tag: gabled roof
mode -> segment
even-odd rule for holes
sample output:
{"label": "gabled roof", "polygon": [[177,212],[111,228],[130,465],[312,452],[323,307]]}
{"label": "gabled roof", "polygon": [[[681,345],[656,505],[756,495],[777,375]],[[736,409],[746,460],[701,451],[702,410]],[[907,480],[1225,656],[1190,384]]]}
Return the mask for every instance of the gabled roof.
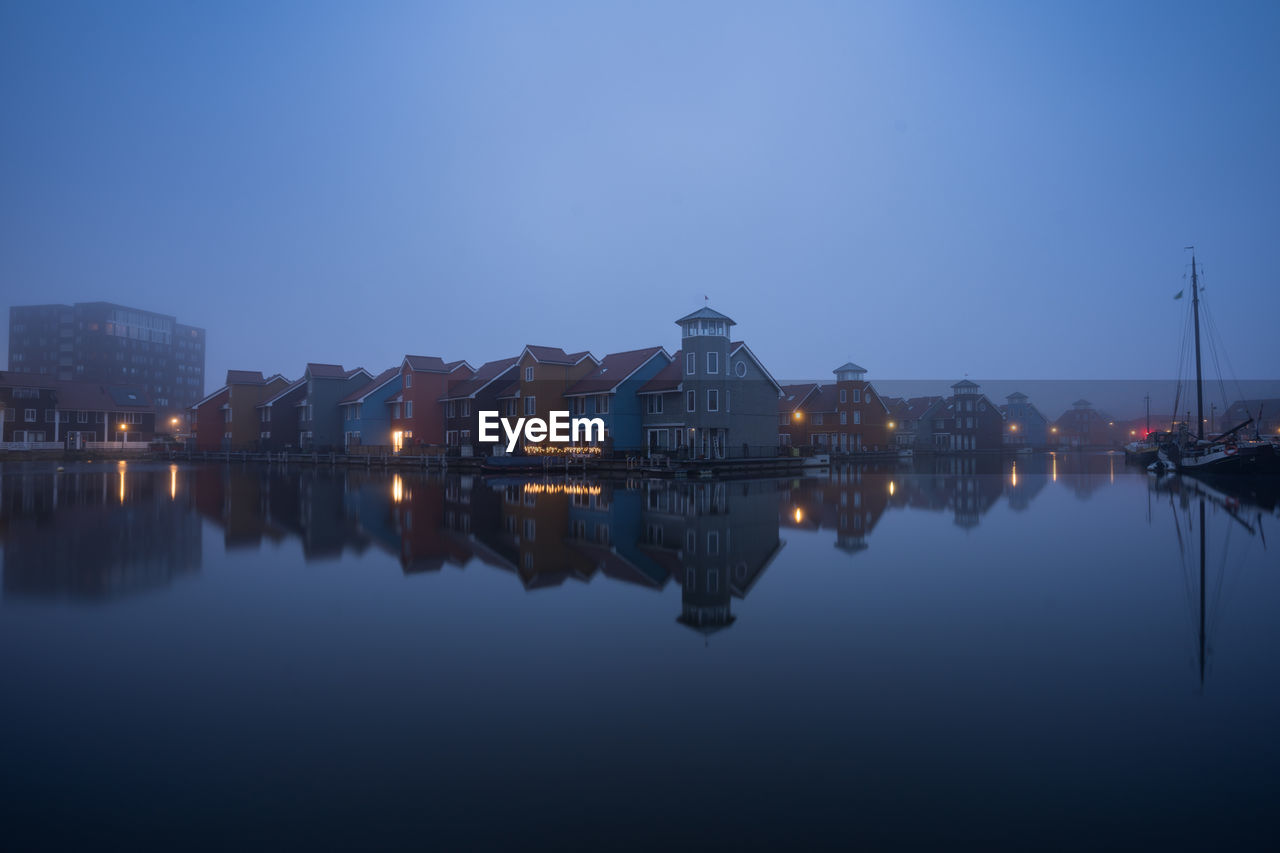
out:
{"label": "gabled roof", "polygon": [[308,363],[304,371],[304,375],[314,378],[346,378],[348,372],[340,365],[321,363]]}
{"label": "gabled roof", "polygon": [[363,373],[367,378],[373,379],[372,374],[362,367],[358,367],[347,371],[346,372],[343,378],[349,379]]}
{"label": "gabled roof", "polygon": [[562,348],[531,345],[526,345],[522,351],[521,358],[525,352],[529,354],[539,363],[571,365],[579,364],[585,357],[596,361],[589,351],[568,354]]}
{"label": "gabled roof", "polygon": [[606,355],[599,363],[596,368],[564,392],[564,396],[572,396],[613,392],[623,382],[660,353],[665,355],[665,348],[658,346]]}
{"label": "gabled roof", "polygon": [[259,403],[255,408],[259,408],[271,405],[280,400],[287,395],[300,389],[305,389],[306,383],[305,377],[287,385],[275,395]]}
{"label": "gabled roof", "polygon": [[671,357],[672,361],[656,374],[636,392],[641,394],[666,392],[679,390],[682,382],[683,359],[681,350],[677,350]]}
{"label": "gabled roof", "polygon": [[781,387],[763,364],[743,341],[730,343],[730,359],[740,351],[745,350],[759,369],[764,373],[766,377],[775,388],[781,391]]}
{"label": "gabled roof", "polygon": [[790,413],[802,407],[804,403],[819,387],[818,383],[800,383],[781,386],[781,394],[778,401],[778,412]]}
{"label": "gabled roof", "polygon": [[472,369],[464,359],[446,363],[442,358],[433,356],[406,355],[402,361],[402,366],[406,364],[415,372],[451,373],[462,365]]}
{"label": "gabled roof", "polygon": [[487,362],[481,365],[470,378],[450,385],[446,395],[440,398],[441,401],[472,398],[482,390],[500,379],[517,366],[519,358],[514,357]]}
{"label": "gabled roof", "polygon": [[926,396],[910,398],[904,401],[905,409],[904,417],[912,420],[916,420],[923,416],[934,404],[941,402],[944,398],[937,396],[930,395]]}
{"label": "gabled roof", "polygon": [[383,387],[390,382],[399,378],[400,374],[400,367],[394,367],[383,371],[376,377],[339,401],[339,405],[358,403],[362,402],[368,396]]}
{"label": "gabled roof", "polygon": [[239,384],[261,385],[266,383],[266,380],[260,371],[237,370],[228,370],[226,376],[226,385]]}
{"label": "gabled roof", "polygon": [[966,379],[962,379],[949,387],[958,392],[970,393],[974,390],[978,389],[980,386],[976,383]]}
{"label": "gabled roof", "polygon": [[1028,395],[1018,391],[1016,391],[1006,396],[1006,399],[1011,401],[1016,400],[1028,400]]}
{"label": "gabled roof", "polygon": [[220,395],[225,393],[229,393],[229,387],[224,385],[188,407],[189,410],[198,408],[214,400]]}
{"label": "gabled roof", "polygon": [[867,373],[866,369],[850,361],[836,368],[831,372],[836,373],[850,371]]}
{"label": "gabled roof", "polygon": [[681,324],[688,321],[702,319],[719,320],[723,321],[728,325],[736,325],[736,322],[727,316],[707,307],[703,307],[675,321],[676,324]]}

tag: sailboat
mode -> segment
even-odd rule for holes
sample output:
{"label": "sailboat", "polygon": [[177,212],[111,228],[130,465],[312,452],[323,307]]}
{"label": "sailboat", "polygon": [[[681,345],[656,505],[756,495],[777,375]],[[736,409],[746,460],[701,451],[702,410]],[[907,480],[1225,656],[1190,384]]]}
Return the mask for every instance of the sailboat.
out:
{"label": "sailboat", "polygon": [[1171,468],[1184,473],[1208,475],[1217,474],[1251,474],[1274,469],[1276,461],[1274,446],[1266,442],[1238,442],[1234,436],[1254,421],[1251,417],[1216,437],[1206,438],[1204,426],[1203,383],[1201,355],[1200,302],[1197,266],[1193,247],[1187,247],[1192,249],[1192,304],[1197,408],[1196,437],[1192,439],[1186,422],[1158,447],[1156,461],[1150,464],[1155,471]]}

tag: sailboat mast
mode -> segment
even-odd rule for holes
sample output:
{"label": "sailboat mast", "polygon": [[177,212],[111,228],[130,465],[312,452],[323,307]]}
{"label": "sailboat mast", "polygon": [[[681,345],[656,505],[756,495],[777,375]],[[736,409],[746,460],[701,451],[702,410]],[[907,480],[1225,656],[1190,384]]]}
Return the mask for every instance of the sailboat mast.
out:
{"label": "sailboat mast", "polygon": [[1200,546],[1199,556],[1200,560],[1199,593],[1200,597],[1199,620],[1199,673],[1202,690],[1204,682],[1206,636],[1205,623],[1205,508],[1204,497],[1201,495],[1199,504]]}
{"label": "sailboat mast", "polygon": [[1197,403],[1197,435],[1200,440],[1204,440],[1203,396],[1201,357],[1201,341],[1199,315],[1198,283],[1195,257],[1193,249],[1192,262],[1192,277],[1194,329]]}

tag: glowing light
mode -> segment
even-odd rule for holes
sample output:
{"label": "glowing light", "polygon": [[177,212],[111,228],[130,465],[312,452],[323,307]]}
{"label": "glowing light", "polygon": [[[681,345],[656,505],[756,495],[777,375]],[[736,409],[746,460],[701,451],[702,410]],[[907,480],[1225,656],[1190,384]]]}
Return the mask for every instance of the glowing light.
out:
{"label": "glowing light", "polygon": [[1010,431],[1012,432],[1016,432],[1018,428],[1016,424],[1011,424],[1010,427]]}
{"label": "glowing light", "polygon": [[888,422],[888,427],[891,429],[895,428],[896,426],[895,422],[891,421]]}
{"label": "glowing light", "polygon": [[803,413],[799,411],[795,411],[793,417],[795,421],[799,421],[803,420]]}
{"label": "glowing light", "polygon": [[1135,436],[1136,434],[1136,430],[1130,430],[1130,434],[1131,436]]}
{"label": "glowing light", "polygon": [[1056,434],[1058,432],[1058,428],[1056,426],[1051,428],[1051,432]]}
{"label": "glowing light", "polygon": [[119,460],[117,466],[119,481],[119,501],[122,505],[125,501],[126,493],[126,486],[125,477],[128,463],[124,460]]}
{"label": "glowing light", "polygon": [[403,479],[400,474],[394,474],[392,484],[392,501],[397,504],[401,503],[406,497],[404,489]]}
{"label": "glowing light", "polygon": [[525,452],[529,455],[598,455],[602,453],[600,446],[590,445],[530,444],[525,446]]}
{"label": "glowing light", "polygon": [[392,443],[394,452],[399,453],[403,447],[403,439],[404,435],[402,431],[397,430],[392,432]]}
{"label": "glowing light", "polygon": [[170,494],[171,500],[176,499],[177,487],[177,474],[178,466],[174,464],[169,465],[170,477]]}
{"label": "glowing light", "polygon": [[1056,453],[1052,457],[1052,479],[1055,483],[1057,479],[1057,466]]}
{"label": "glowing light", "polygon": [[536,495],[543,494],[600,495],[603,488],[599,485],[560,483],[526,483],[523,487],[523,493]]}
{"label": "glowing light", "polygon": [[801,523],[803,519],[803,514],[801,508],[796,507],[793,514],[794,519],[797,524]]}
{"label": "glowing light", "polygon": [[1012,463],[1011,480],[1011,486],[1016,487],[1017,485],[1017,477],[1016,462]]}
{"label": "glowing light", "polygon": [[179,420],[177,417],[173,417],[172,419],[171,417],[171,424],[176,427],[178,424]]}
{"label": "glowing light", "polygon": [[891,496],[895,494],[895,482],[890,480],[889,485],[889,493]]}

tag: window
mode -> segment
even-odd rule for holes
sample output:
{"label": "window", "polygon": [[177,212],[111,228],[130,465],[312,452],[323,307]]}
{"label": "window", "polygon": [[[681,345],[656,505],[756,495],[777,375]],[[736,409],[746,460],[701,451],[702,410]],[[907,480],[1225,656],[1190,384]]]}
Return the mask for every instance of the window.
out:
{"label": "window", "polygon": [[[843,411],[839,413],[840,421],[840,425],[846,425],[848,422],[848,413]],[[860,413],[855,412],[855,416]]]}
{"label": "window", "polygon": [[790,417],[787,413],[783,413],[779,415],[779,426],[785,426],[789,425],[790,421]]}
{"label": "window", "polygon": [[861,389],[853,389],[853,401],[856,403],[861,402]]}
{"label": "window", "polygon": [[696,412],[696,391],[691,390],[686,393],[686,404],[687,412]]}
{"label": "window", "polygon": [[726,388],[725,393],[725,411],[727,412],[731,410],[730,401],[731,403],[731,390]]}
{"label": "window", "polygon": [[446,433],[446,444],[449,446],[457,446],[458,442],[458,431],[454,430],[448,430]]}
{"label": "window", "polygon": [[686,355],[686,375],[694,375],[696,372],[696,354],[691,352]]}
{"label": "window", "polygon": [[706,352],[707,368],[707,374],[718,374],[718,352]]}
{"label": "window", "polygon": [[37,421],[36,409],[29,409],[24,409],[24,422],[33,423]]}
{"label": "window", "polygon": [[854,424],[861,424],[861,411],[854,411]]}
{"label": "window", "polygon": [[86,424],[88,421],[88,413],[84,411],[77,412],[77,423],[82,424]]}
{"label": "window", "polygon": [[712,569],[707,572],[707,584],[706,591],[713,594],[718,592],[718,579],[719,571],[716,569]]}
{"label": "window", "polygon": [[536,397],[532,396],[524,398],[524,412],[526,416],[533,416],[537,414]]}
{"label": "window", "polygon": [[413,418],[413,401],[405,401],[404,406],[404,414],[405,418]]}
{"label": "window", "polygon": [[824,420],[822,413],[816,413],[814,416],[813,423],[816,425],[823,425]]}
{"label": "window", "polygon": [[707,389],[707,412],[714,412],[719,411],[718,389]]}
{"label": "window", "polygon": [[534,381],[534,366],[528,366],[525,370],[525,381]]}
{"label": "window", "polygon": [[745,377],[746,373],[746,367],[745,362],[740,360],[736,363],[735,367],[735,371],[736,375],[740,378]]}
{"label": "window", "polygon": [[647,396],[647,412],[650,414],[663,414],[663,396],[660,394],[651,394]]}
{"label": "window", "polygon": [[404,388],[412,388],[412,372],[410,371],[405,373],[404,378]]}
{"label": "window", "polygon": [[580,416],[586,414],[586,397],[576,397],[570,400],[570,405],[572,413]]}
{"label": "window", "polygon": [[601,395],[597,398],[596,413],[599,414],[608,414],[610,409],[610,399],[609,395]]}
{"label": "window", "polygon": [[839,394],[839,403],[847,403],[847,389],[840,389]]}
{"label": "window", "polygon": [[534,541],[536,536],[536,519],[528,518],[523,519],[523,539],[530,542]]}
{"label": "window", "polygon": [[707,531],[706,552],[709,555],[719,555],[719,535],[718,531]]}
{"label": "window", "polygon": [[452,400],[446,401],[446,416],[449,418],[455,418],[457,413],[456,408],[456,401]]}

